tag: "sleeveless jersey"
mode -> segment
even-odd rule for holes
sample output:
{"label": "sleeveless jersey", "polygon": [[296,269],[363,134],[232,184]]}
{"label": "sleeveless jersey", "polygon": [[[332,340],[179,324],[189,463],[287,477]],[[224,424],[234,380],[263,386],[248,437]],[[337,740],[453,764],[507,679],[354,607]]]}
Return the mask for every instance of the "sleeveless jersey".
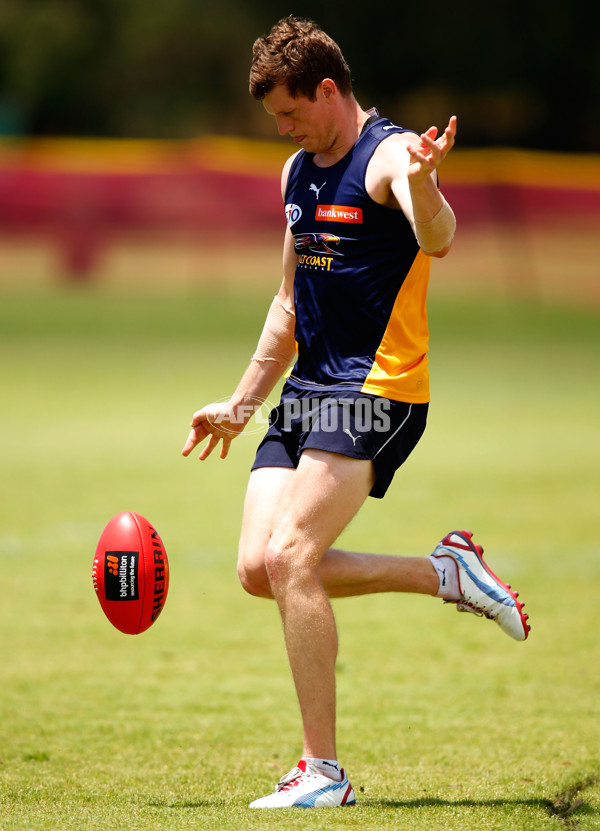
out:
{"label": "sleeveless jersey", "polygon": [[298,256],[294,282],[298,359],[286,383],[293,391],[307,390],[321,393],[362,392],[409,403],[429,402],[428,335],[426,304],[430,259],[420,249],[411,226],[401,210],[389,209],[373,201],[364,187],[367,165],[380,142],[392,134],[407,131],[380,117],[363,132],[349,153],[331,167],[321,168],[314,164],[313,155],[301,150],[292,164],[285,193],[285,211]]}

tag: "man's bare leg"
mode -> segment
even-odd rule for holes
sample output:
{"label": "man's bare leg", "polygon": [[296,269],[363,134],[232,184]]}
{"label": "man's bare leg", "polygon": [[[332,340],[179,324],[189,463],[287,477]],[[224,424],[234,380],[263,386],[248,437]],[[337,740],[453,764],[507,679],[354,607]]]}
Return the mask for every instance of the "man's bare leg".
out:
{"label": "man's bare leg", "polygon": [[370,462],[316,450],[307,450],[281,496],[277,511],[273,518],[272,531],[265,553],[265,563],[273,595],[278,605],[283,625],[287,653],[298,696],[304,728],[304,755],[329,759],[336,759],[335,728],[335,664],[337,653],[337,632],[331,604],[320,578],[319,565],[324,555],[364,502],[373,484],[374,472]]}
{"label": "man's bare leg", "polygon": [[[322,557],[318,570],[320,581],[328,596],[337,598],[381,592],[410,592],[434,595],[438,592],[439,580],[427,557],[412,557],[353,552],[330,547]],[[290,468],[261,468],[252,472],[247,490],[240,543],[238,569],[241,582],[245,589],[254,595],[269,598],[273,597],[264,562],[265,553],[271,534],[275,516],[281,503],[282,495],[297,472]]]}

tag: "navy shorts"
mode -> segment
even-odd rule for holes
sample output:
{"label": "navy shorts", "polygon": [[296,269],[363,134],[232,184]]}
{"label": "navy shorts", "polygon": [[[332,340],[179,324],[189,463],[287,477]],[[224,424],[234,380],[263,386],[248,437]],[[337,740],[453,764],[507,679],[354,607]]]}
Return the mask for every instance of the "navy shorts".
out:
{"label": "navy shorts", "polygon": [[270,413],[268,430],[258,448],[252,470],[264,467],[296,468],[304,449],[317,449],[336,453],[353,458],[372,461],[377,479],[369,495],[381,499],[387,490],[397,469],[404,463],[417,444],[425,429],[428,409],[428,403],[406,403],[366,394],[354,393],[316,394],[311,392],[293,397],[285,397]]}

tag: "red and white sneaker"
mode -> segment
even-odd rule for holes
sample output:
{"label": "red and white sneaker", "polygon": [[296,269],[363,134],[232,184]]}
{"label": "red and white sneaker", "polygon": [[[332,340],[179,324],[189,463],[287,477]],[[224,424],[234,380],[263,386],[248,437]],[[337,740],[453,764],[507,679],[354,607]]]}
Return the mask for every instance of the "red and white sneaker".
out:
{"label": "red and white sneaker", "polygon": [[250,804],[248,808],[268,809],[292,807],[307,808],[334,807],[343,807],[355,804],[355,796],[351,785],[342,768],[341,773],[342,781],[336,781],[320,773],[304,760],[300,760],[297,767],[293,768],[277,785],[274,793],[256,800]]}
{"label": "red and white sneaker", "polygon": [[437,546],[431,557],[451,557],[457,565],[460,596],[457,600],[445,600],[455,604],[459,612],[470,612],[494,620],[506,634],[518,641],[524,641],[528,636],[531,626],[527,623],[528,615],[523,613],[524,602],[518,600],[518,593],[513,591],[509,585],[502,582],[491,570],[484,561],[482,547],[473,543],[471,531],[454,531],[447,535]]}

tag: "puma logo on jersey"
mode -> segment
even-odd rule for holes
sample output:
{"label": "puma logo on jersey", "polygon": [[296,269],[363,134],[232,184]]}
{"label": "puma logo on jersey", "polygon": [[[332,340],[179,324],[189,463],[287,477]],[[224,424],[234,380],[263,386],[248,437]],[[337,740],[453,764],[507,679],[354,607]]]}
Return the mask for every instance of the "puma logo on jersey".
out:
{"label": "puma logo on jersey", "polygon": [[360,434],[356,436],[354,436],[348,428],[346,428],[342,431],[346,434],[349,435],[353,442],[354,447],[355,446],[358,439],[361,438]]}
{"label": "puma logo on jersey", "polygon": [[387,131],[393,129],[402,129],[396,125],[392,123],[391,124],[383,127],[382,129],[385,131]]}
{"label": "puma logo on jersey", "polygon": [[317,201],[319,198],[319,194],[321,189],[325,186],[326,182],[319,187],[318,187],[313,183],[310,184],[309,190],[315,192]]}

